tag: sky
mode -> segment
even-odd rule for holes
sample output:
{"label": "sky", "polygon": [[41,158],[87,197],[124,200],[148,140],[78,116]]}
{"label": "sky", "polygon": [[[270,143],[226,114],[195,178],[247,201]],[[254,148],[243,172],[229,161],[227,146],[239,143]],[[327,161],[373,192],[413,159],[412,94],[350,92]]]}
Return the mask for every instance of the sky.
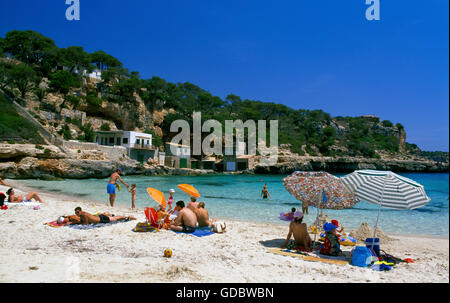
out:
{"label": "sky", "polygon": [[0,5],[0,37],[12,30],[34,30],[53,39],[58,47],[81,46],[88,52],[102,50],[116,57],[131,71],[138,71],[143,79],[157,76],[171,82],[190,82],[222,98],[232,93],[246,99],[280,103],[295,109],[321,109],[333,116],[346,116],[373,115],[405,126],[408,142],[417,144],[422,150],[449,151],[449,0],[380,0],[380,20],[366,20],[366,11],[371,5],[366,4],[366,0],[286,0],[282,1],[226,0],[165,1],[142,0],[125,1],[119,0],[80,0],[80,21],[66,20],[67,0],[1,0]]}

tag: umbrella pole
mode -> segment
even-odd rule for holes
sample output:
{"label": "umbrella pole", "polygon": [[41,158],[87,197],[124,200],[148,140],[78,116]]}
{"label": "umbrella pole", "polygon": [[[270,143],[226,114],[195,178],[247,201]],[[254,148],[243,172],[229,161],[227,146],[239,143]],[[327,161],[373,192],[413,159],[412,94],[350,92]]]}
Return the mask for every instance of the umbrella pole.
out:
{"label": "umbrella pole", "polygon": [[316,243],[316,238],[318,231],[317,229],[319,217],[319,209],[322,203],[322,190],[320,193],[320,199],[319,197],[320,202],[318,207],[317,210],[316,222],[315,226],[314,241],[314,248]]}
{"label": "umbrella pole", "polygon": [[315,247],[316,241],[316,237],[318,232],[317,228],[318,226],[319,212],[319,208],[317,208],[317,214],[315,224],[314,240],[314,245],[313,249]]}
{"label": "umbrella pole", "polygon": [[381,208],[382,202],[384,195],[386,181],[386,177],[384,177],[383,185],[383,189],[379,203],[378,213],[374,229],[374,233],[372,241],[371,249],[373,250],[374,243],[375,241],[376,234],[376,230],[378,223],[380,215]]}

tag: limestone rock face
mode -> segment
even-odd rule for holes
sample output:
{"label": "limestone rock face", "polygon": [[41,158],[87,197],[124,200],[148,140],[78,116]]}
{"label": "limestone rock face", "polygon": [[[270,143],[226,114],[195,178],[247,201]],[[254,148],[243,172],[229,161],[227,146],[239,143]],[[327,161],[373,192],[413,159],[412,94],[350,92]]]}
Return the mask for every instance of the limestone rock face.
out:
{"label": "limestone rock face", "polygon": [[[258,174],[289,174],[295,171],[318,171],[320,170],[338,172],[351,172],[355,170],[369,169],[378,170],[404,171],[415,172],[448,172],[449,168],[448,162],[438,162],[423,158],[392,158],[384,157],[380,159],[347,156],[337,157],[321,157],[303,156],[290,152],[287,146],[280,146],[279,151],[277,164],[273,166],[263,166],[258,163],[255,167],[254,172]],[[261,158],[257,156],[257,161]]]}
{"label": "limestone rock face", "polygon": [[58,147],[51,145],[43,145],[43,146],[31,144],[0,144],[0,159],[19,159],[27,157],[42,158],[52,158],[59,159],[66,158],[66,156]]}

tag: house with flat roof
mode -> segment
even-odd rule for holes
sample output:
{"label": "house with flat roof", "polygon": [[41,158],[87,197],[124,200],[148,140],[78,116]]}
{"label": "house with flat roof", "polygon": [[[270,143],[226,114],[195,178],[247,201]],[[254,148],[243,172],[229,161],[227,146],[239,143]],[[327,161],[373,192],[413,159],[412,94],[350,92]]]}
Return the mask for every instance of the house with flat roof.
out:
{"label": "house with flat roof", "polygon": [[169,142],[165,142],[165,166],[176,168],[191,168],[191,159],[190,146]]}
{"label": "house with flat roof", "polygon": [[150,134],[143,133],[131,131],[97,131],[95,134],[95,142],[100,145],[107,146],[120,146],[124,147],[128,149],[128,156],[132,159],[136,160],[142,163],[146,163],[149,158],[154,158],[155,154],[155,149],[152,145],[152,135]]}

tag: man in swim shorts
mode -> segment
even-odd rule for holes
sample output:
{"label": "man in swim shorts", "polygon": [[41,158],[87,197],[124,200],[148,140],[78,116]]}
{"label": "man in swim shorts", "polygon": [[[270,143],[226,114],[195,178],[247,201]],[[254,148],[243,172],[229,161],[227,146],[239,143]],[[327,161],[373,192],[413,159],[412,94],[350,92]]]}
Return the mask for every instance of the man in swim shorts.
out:
{"label": "man in swim shorts", "polygon": [[76,209],[75,207],[75,214],[80,217],[80,221],[82,225],[94,224],[115,222],[125,220],[135,220],[135,218],[131,216],[115,216],[108,213],[104,213],[97,215],[93,215],[87,212],[83,211],[82,211],[81,207],[77,207]]}
{"label": "man in swim shorts", "polygon": [[174,223],[170,225],[170,229],[176,231],[180,231],[186,233],[191,233],[195,232],[196,227],[197,223],[197,218],[195,213],[189,208],[185,207],[184,201],[178,201],[176,204],[178,212],[178,215]]}
{"label": "man in swim shorts", "polygon": [[107,193],[109,194],[109,198],[111,207],[115,206],[114,205],[115,200],[116,196],[116,184],[118,179],[121,182],[129,189],[129,185],[126,184],[121,178],[119,174],[121,173],[121,170],[118,168],[110,177],[109,184],[108,182],[107,189]]}

